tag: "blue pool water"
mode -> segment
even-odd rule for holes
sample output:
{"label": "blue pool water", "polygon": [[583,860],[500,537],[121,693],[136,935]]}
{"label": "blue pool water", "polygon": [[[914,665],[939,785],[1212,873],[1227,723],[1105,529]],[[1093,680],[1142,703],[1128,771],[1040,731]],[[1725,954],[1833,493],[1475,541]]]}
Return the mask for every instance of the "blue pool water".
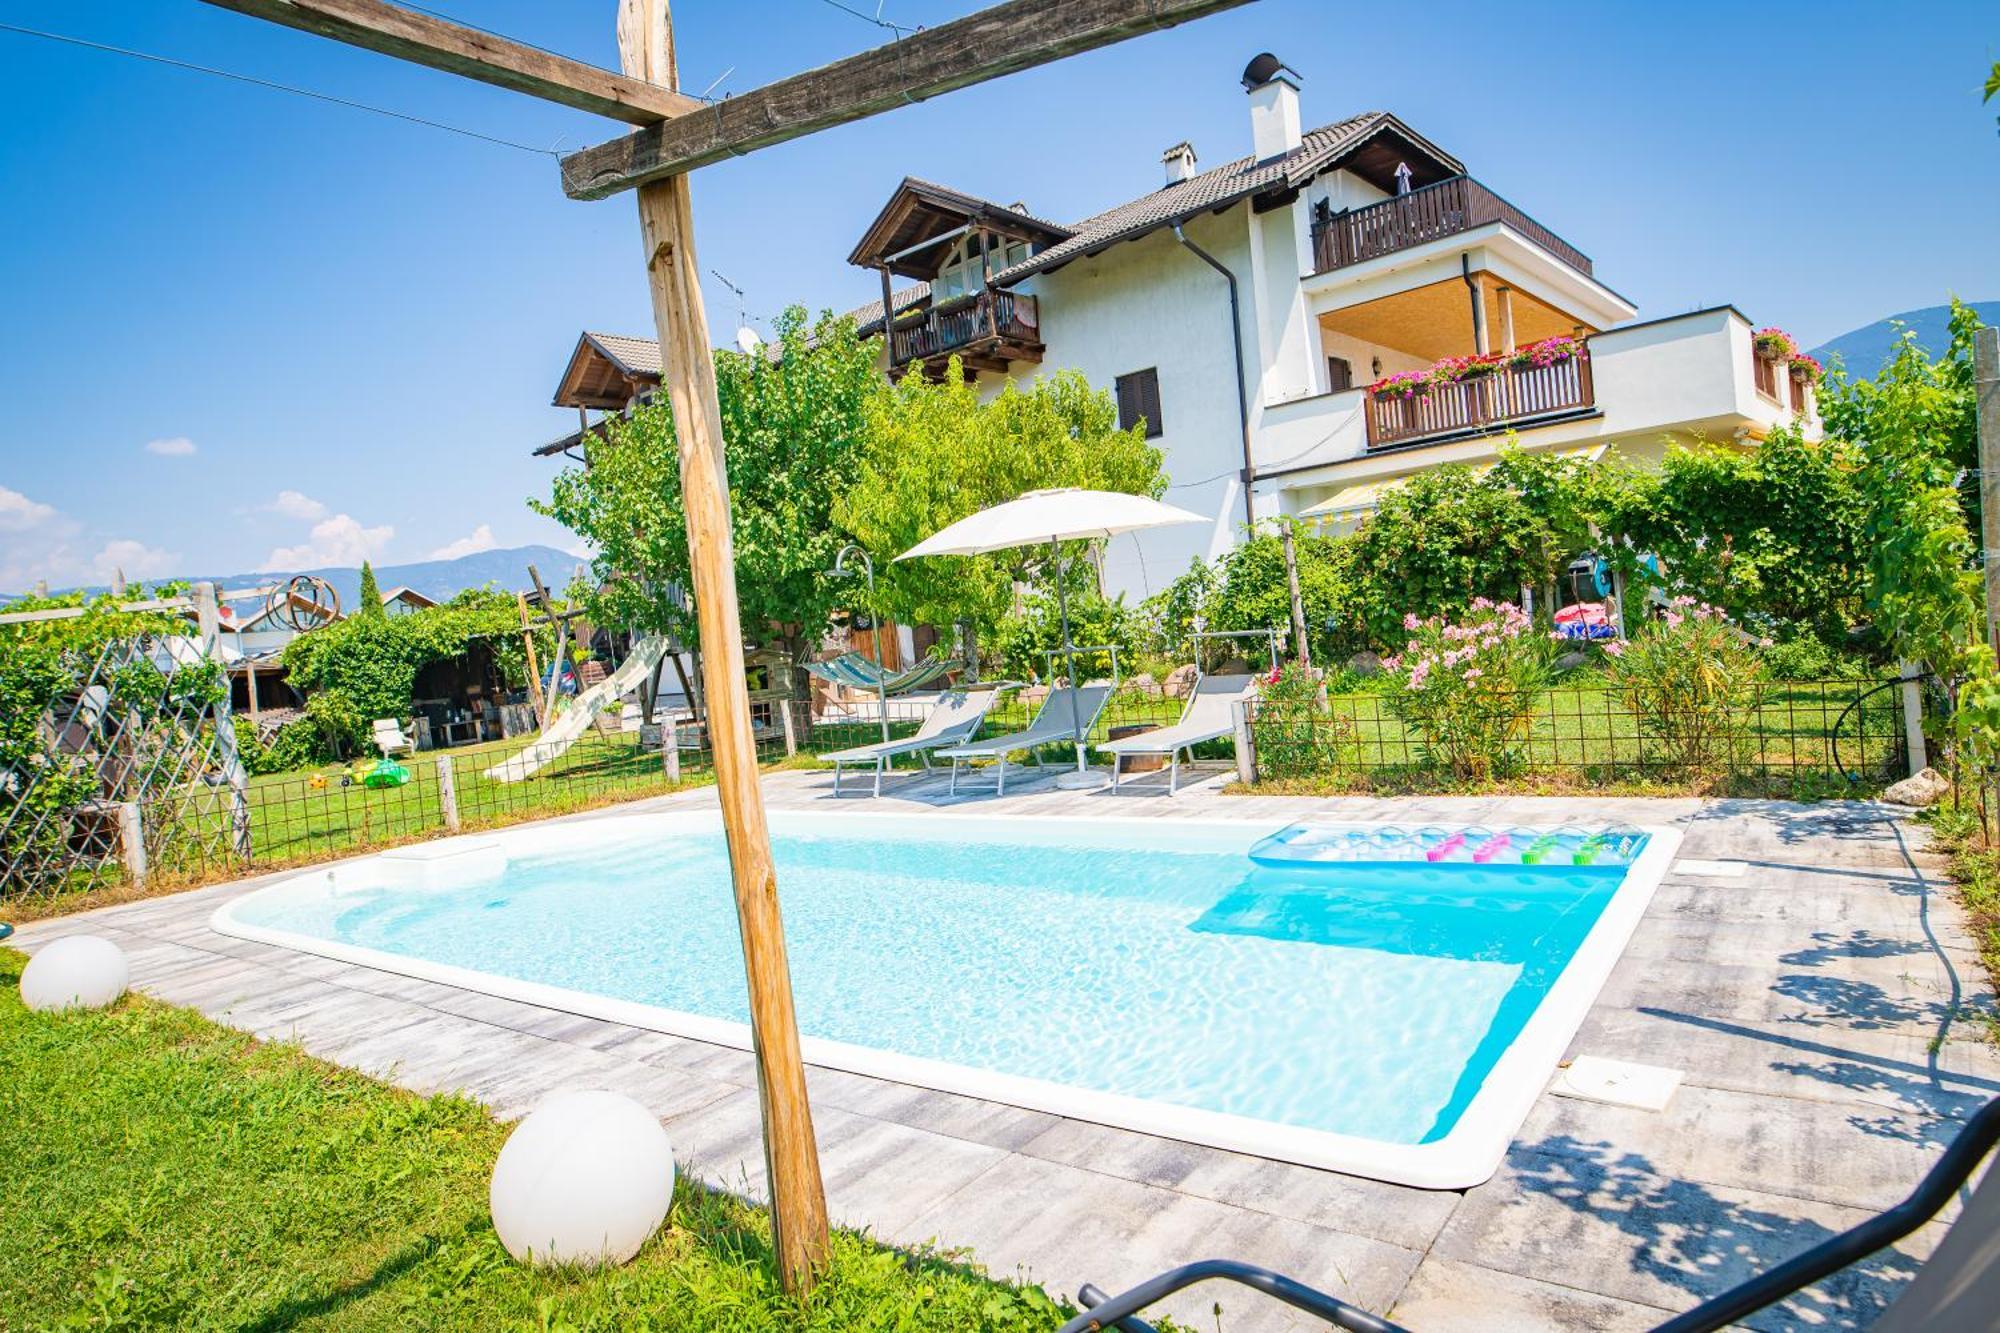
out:
{"label": "blue pool water", "polygon": [[[1602,866],[1347,861],[1260,866],[1247,855],[1256,837],[1129,826],[1068,834],[953,825],[948,835],[864,818],[773,829],[800,1027],[806,1035],[988,1071],[1398,1144],[1430,1143],[1448,1132],[1617,891],[1624,870]],[[364,878],[332,894],[305,881],[243,900],[230,909],[241,923],[729,1021],[748,1021],[741,952],[722,835],[655,830],[547,852],[513,840],[499,877],[454,888],[376,888]]]}

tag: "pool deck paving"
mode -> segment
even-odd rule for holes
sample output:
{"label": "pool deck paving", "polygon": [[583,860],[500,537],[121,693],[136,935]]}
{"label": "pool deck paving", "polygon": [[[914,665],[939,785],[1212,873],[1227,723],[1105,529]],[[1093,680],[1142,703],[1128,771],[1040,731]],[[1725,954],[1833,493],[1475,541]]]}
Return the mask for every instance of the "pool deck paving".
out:
{"label": "pool deck paving", "polygon": [[[1087,1281],[1112,1291],[1196,1258],[1233,1257],[1277,1269],[1424,1332],[1646,1328],[1900,1200],[1973,1110],[2000,1091],[2000,1052],[1986,1036],[1995,1004],[1962,915],[1919,828],[1880,804],[1594,798],[1296,798],[1223,795],[1214,776],[1172,798],[1144,781],[1120,795],[1058,791],[1048,771],[1010,780],[1009,795],[947,794],[942,777],[897,778],[881,799],[844,794],[842,806],[908,813],[964,809],[1021,815],[1344,819],[1419,822],[1675,824],[1684,833],[1677,860],[1568,1051],[1675,1068],[1685,1081],[1661,1113],[1541,1094],[1496,1175],[1469,1191],[1422,1191],[817,1067],[808,1076],[834,1217],[892,1243],[961,1246],[990,1271],[1070,1294]],[[66,933],[103,933],[129,951],[136,990],[418,1091],[459,1090],[514,1118],[560,1088],[603,1087],[629,1093],[663,1117],[683,1166],[710,1184],[761,1198],[763,1177],[754,1068],[747,1053],[222,936],[207,924],[219,903],[284,877],[279,873],[25,926],[16,938],[29,952]],[[1940,1221],[1747,1325],[1757,1329],[1865,1328],[1916,1270],[1944,1230]],[[1203,1327],[1238,1333],[1323,1326],[1242,1288],[1209,1286],[1156,1309]],[[763,779],[772,809],[830,809],[831,775],[790,771]],[[715,802],[707,789],[568,818],[609,820]],[[1737,877],[1699,873],[1702,861],[1743,862]]]}

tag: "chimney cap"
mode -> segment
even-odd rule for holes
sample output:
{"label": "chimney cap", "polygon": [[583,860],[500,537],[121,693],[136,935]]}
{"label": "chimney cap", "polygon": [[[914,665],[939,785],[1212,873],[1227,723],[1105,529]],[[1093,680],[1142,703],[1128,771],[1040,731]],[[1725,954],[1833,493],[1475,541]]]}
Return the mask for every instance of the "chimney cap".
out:
{"label": "chimney cap", "polygon": [[1242,76],[1242,85],[1246,91],[1253,91],[1275,80],[1281,74],[1289,74],[1294,81],[1303,77],[1269,51],[1256,55],[1246,66]]}
{"label": "chimney cap", "polygon": [[1191,142],[1184,140],[1169,147],[1163,154],[1162,161],[1168,161],[1184,156],[1191,159],[1195,158],[1196,154]]}

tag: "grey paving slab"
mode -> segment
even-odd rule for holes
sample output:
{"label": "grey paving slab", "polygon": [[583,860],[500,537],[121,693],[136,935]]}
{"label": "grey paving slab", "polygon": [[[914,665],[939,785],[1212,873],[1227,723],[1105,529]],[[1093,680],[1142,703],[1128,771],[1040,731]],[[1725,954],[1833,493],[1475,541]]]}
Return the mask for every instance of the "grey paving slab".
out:
{"label": "grey paving slab", "polygon": [[[1669,824],[1684,831],[1683,858],[1745,861],[1745,875],[1725,880],[1671,871],[1569,1050],[1670,1066],[1686,1077],[1674,1101],[1659,1114],[1541,1096],[1498,1175],[1470,1191],[1420,1191],[815,1067],[808,1072],[832,1211],[893,1243],[965,1246],[995,1274],[1028,1277],[1064,1295],[1086,1280],[1113,1289],[1198,1257],[1237,1257],[1279,1268],[1422,1330],[1644,1327],[1900,1198],[1970,1112],[2000,1091],[2000,1056],[1977,1017],[1994,999],[1923,834],[1876,805],[1606,798],[1295,798],[1224,796],[1213,780],[1173,798],[1058,792],[1048,772],[1010,784],[1009,796],[946,800],[941,779],[899,782],[884,799],[832,798],[826,777],[798,772],[765,779],[771,807],[1138,817]],[[463,1092],[512,1117],[564,1087],[610,1087],[636,1097],[662,1118],[684,1168],[711,1186],[765,1196],[754,1061],[744,1052],[214,935],[207,923],[217,904],[282,877],[273,875],[27,926],[19,940],[29,950],[68,933],[107,933],[129,951],[136,989],[417,1090]],[[1906,1280],[1940,1233],[1936,1225],[1753,1327],[1862,1327]],[[1208,1287],[1169,1308],[1204,1329],[1219,1297],[1228,1333],[1306,1326],[1264,1298]],[[569,817],[596,821],[713,803],[695,792]]]}

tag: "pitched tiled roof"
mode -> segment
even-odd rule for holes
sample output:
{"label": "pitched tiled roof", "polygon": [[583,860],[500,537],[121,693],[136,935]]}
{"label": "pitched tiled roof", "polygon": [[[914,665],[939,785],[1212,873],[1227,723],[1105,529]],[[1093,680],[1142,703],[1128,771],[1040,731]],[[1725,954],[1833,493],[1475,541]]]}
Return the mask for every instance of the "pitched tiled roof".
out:
{"label": "pitched tiled roof", "polygon": [[586,337],[597,344],[627,372],[658,377],[662,374],[662,364],[658,342],[654,339],[601,333],[586,333]]}
{"label": "pitched tiled roof", "polygon": [[[1366,112],[1305,132],[1299,149],[1262,163],[1246,156],[1070,225],[1061,225],[927,181],[915,181],[927,189],[961,197],[967,203],[1012,213],[1070,236],[993,276],[997,285],[1006,286],[1207,210],[1219,210],[1269,188],[1298,189],[1381,130],[1390,129],[1427,150],[1452,172],[1463,172],[1464,165],[1386,112]],[[660,375],[659,347],[653,340],[592,334],[608,351],[633,370]],[[880,328],[883,304],[879,299],[847,312],[864,334]],[[928,284],[920,282],[892,294],[898,311],[928,296]]]}
{"label": "pitched tiled roof", "polygon": [[994,277],[997,284],[1006,285],[1152,231],[1205,210],[1220,209],[1271,187],[1298,189],[1380,129],[1392,128],[1435,152],[1440,161],[1461,172],[1462,165],[1424,141],[1386,112],[1366,112],[1304,133],[1300,147],[1283,156],[1262,162],[1246,157],[1199,174],[1071,225],[1072,238],[1044,249]]}

